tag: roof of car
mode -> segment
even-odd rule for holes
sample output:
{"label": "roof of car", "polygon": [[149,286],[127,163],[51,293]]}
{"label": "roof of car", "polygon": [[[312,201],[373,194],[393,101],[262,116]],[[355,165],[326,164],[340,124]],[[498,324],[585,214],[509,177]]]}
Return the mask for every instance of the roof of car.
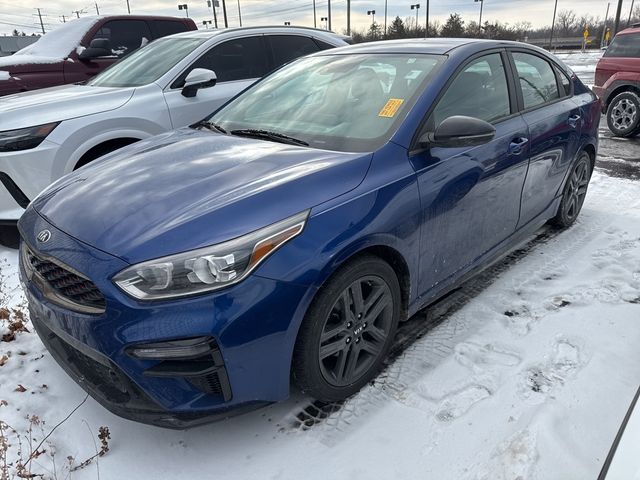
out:
{"label": "roof of car", "polygon": [[469,51],[475,50],[480,51],[492,48],[496,48],[508,46],[528,48],[536,50],[541,50],[529,44],[511,41],[458,38],[416,38],[414,39],[389,40],[373,42],[362,43],[329,51],[321,52],[325,54],[331,54],[344,52],[355,53],[417,53],[441,55],[462,47]]}
{"label": "roof of car", "polygon": [[640,33],[640,23],[635,23],[630,26],[630,27],[623,30],[618,33],[620,35],[625,34],[636,33]]}
{"label": "roof of car", "polygon": [[221,29],[211,29],[197,30],[179,33],[172,36],[175,36],[197,38],[208,38],[231,32],[245,32],[249,33],[253,31],[275,31],[282,32],[286,31],[299,32],[297,33],[304,32],[314,33],[320,36],[330,36],[345,39],[350,38],[327,30],[306,27],[273,25],[271,26],[241,27],[233,27]]}

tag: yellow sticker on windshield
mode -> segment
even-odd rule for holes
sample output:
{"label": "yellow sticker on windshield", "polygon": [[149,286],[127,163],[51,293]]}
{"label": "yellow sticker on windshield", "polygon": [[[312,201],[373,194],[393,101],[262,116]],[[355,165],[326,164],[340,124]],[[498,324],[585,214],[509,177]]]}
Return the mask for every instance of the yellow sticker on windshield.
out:
{"label": "yellow sticker on windshield", "polygon": [[383,117],[390,118],[394,117],[400,107],[403,103],[405,99],[390,98],[384,106],[380,111],[378,115],[379,117]]}

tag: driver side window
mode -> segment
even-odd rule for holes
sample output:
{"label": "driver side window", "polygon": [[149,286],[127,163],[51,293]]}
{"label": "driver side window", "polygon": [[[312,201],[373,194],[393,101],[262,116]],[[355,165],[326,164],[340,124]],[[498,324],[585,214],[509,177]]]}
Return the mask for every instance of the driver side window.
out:
{"label": "driver side window", "polygon": [[478,118],[490,122],[494,122],[511,114],[510,102],[506,74],[500,53],[494,53],[475,59],[464,68],[450,85],[448,89],[435,108],[429,121],[429,128],[432,132],[442,121],[451,116],[460,115]]}
{"label": "driver side window", "polygon": [[113,20],[105,23],[95,34],[92,40],[99,39],[104,39],[108,40],[112,55],[120,58],[129,54],[153,40],[147,23],[141,20]]}

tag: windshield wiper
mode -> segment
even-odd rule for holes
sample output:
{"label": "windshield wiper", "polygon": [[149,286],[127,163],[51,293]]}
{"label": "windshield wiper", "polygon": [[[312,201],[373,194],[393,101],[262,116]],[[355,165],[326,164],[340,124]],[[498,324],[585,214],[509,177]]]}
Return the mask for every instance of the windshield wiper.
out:
{"label": "windshield wiper", "polygon": [[212,131],[216,131],[224,134],[228,134],[227,133],[226,129],[225,129],[219,125],[204,120],[200,122],[199,122],[194,125],[194,127],[203,127]]}
{"label": "windshield wiper", "polygon": [[237,129],[230,132],[233,135],[264,139],[287,144],[303,146],[309,146],[309,144],[302,140],[280,133],[257,129]]}

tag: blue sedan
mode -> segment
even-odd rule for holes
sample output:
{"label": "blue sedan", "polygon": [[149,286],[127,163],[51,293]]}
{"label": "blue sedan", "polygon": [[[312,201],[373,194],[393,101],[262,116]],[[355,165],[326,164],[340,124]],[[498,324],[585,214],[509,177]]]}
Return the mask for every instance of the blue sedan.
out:
{"label": "blue sedan", "polygon": [[304,392],[322,401],[339,401],[355,393],[380,371],[399,323],[458,286],[462,282],[514,248],[547,222],[568,228],[580,213],[596,158],[600,108],[596,98],[565,65],[541,49],[514,42],[436,39],[370,43],[321,52],[294,62],[263,79],[199,124],[131,145],[61,179],[32,202],[21,219],[21,273],[34,326],[52,355],[75,380],[108,409],[130,419],[170,427],[182,427],[285,399],[292,381]]}

